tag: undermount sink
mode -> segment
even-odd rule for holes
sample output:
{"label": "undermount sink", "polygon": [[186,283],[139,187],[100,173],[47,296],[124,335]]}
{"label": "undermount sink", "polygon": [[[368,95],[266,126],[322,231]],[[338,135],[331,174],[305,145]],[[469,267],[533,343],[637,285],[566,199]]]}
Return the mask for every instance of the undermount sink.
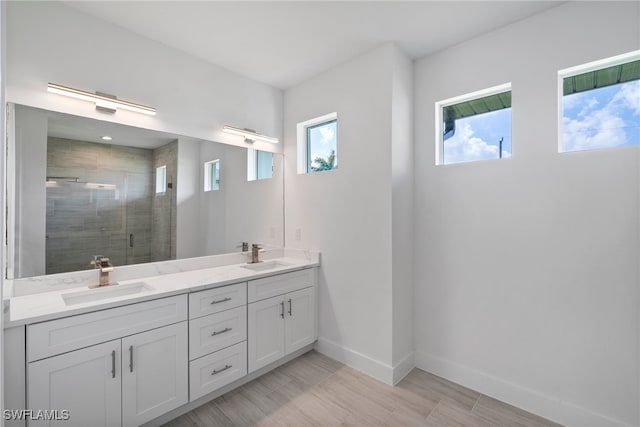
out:
{"label": "undermount sink", "polygon": [[62,294],[62,297],[66,305],[71,305],[102,300],[121,296],[139,294],[152,290],[154,288],[144,282],[136,282],[122,285],[111,285],[104,287]]}
{"label": "undermount sink", "polygon": [[283,267],[287,267],[290,265],[279,261],[265,261],[267,262],[262,262],[250,264],[246,264],[241,267],[247,269],[254,271],[263,271]]}

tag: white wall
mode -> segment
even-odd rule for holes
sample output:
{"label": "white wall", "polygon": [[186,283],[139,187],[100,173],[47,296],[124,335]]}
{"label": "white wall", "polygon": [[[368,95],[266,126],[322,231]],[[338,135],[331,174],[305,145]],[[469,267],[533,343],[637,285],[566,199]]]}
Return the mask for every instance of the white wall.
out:
{"label": "white wall", "polygon": [[[209,140],[244,145],[242,137],[226,134],[221,131],[223,125],[228,124],[255,129],[265,134],[280,137],[282,132],[282,91],[240,76],[176,50],[80,12],[59,2],[8,2],[7,59],[7,101],[88,117],[174,133]],[[45,90],[49,81],[84,90],[110,93],[129,101],[136,102],[156,108],[158,112],[155,117],[124,111],[112,115],[96,112],[93,104],[49,93]],[[257,141],[253,147],[269,151],[282,149],[280,144],[262,143]]]}
{"label": "white wall", "polygon": [[[399,132],[400,143],[407,149],[407,136],[394,127],[394,118],[402,125],[410,119],[405,108],[393,109],[394,73],[398,67],[397,84],[405,88],[411,84],[407,61],[392,44],[388,44],[325,72],[285,92],[285,246],[322,250],[322,264],[319,276],[319,350],[387,382],[393,382],[393,362],[409,355],[398,352],[394,358],[392,335],[394,329],[393,302],[395,285],[401,286],[403,290],[396,295],[403,300],[411,286],[410,274],[394,277],[392,261],[393,236],[392,187],[395,182],[407,181],[410,174],[398,174],[397,181],[392,180],[391,164],[395,131]],[[297,175],[296,154],[296,124],[337,111],[338,123],[338,168],[332,171]],[[398,349],[404,351],[413,345],[398,342]],[[404,327],[410,343],[410,321]],[[396,284],[395,278],[406,282]],[[300,239],[295,238],[299,230]]]}
{"label": "white wall", "polygon": [[392,364],[394,368],[394,384],[403,378],[414,367],[413,318],[413,227],[414,223],[413,204],[413,62],[398,49],[394,49],[392,59],[393,63],[391,113],[392,123],[391,171],[392,185],[392,270],[393,302],[392,306],[393,320],[392,340],[393,344]]}
{"label": "white wall", "polygon": [[[417,366],[534,412],[570,425],[640,424],[639,365],[639,147],[557,154],[557,70],[640,48],[640,3],[570,2],[562,6],[415,62],[415,337]],[[434,102],[506,82],[513,84],[513,155],[512,159],[434,167]]]}

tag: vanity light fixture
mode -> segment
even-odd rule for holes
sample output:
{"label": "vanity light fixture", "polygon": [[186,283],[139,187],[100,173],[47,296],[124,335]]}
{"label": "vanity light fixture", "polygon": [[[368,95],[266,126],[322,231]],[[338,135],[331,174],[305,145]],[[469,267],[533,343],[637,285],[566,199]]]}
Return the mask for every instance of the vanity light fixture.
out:
{"label": "vanity light fixture", "polygon": [[260,134],[251,129],[232,127],[234,126],[225,125],[222,129],[226,132],[242,136],[245,138],[245,143],[253,143],[257,140],[273,143],[277,143],[279,142],[278,138],[268,136]]}
{"label": "vanity light fixture", "polygon": [[48,91],[54,93],[71,97],[78,99],[95,103],[98,110],[114,113],[119,108],[140,113],[151,115],[155,115],[157,111],[153,108],[118,99],[114,96],[101,93],[93,93],[67,87],[52,83],[48,83]]}

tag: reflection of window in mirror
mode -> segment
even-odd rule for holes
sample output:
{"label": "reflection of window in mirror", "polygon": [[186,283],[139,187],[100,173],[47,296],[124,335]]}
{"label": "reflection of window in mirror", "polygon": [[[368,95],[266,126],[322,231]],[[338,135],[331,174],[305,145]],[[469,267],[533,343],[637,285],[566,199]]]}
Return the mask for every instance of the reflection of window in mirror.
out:
{"label": "reflection of window in mirror", "polygon": [[252,149],[247,149],[247,180],[252,181],[266,179],[271,179],[273,176],[273,153],[269,152]]}
{"label": "reflection of window in mirror", "polygon": [[156,194],[166,193],[167,184],[166,171],[166,165],[165,165],[158,167],[156,170]]}
{"label": "reflection of window in mirror", "polygon": [[220,160],[216,159],[208,162],[205,162],[204,167],[204,191],[206,192],[219,190],[220,186]]}

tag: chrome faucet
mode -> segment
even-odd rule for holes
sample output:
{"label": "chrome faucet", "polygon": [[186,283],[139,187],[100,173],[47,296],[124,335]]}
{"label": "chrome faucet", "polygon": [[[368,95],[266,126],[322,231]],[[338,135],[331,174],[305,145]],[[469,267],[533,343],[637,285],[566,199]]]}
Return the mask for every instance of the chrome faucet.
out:
{"label": "chrome faucet", "polygon": [[264,250],[261,244],[252,244],[251,258],[251,262],[249,263],[260,263],[259,254],[260,252],[264,252]]}
{"label": "chrome faucet", "polygon": [[91,264],[95,266],[96,269],[100,269],[100,278],[98,286],[99,287],[107,286],[112,284],[109,279],[109,272],[113,271],[114,269],[113,265],[110,262],[109,258],[105,257],[101,255],[95,255],[93,261],[92,259]]}

